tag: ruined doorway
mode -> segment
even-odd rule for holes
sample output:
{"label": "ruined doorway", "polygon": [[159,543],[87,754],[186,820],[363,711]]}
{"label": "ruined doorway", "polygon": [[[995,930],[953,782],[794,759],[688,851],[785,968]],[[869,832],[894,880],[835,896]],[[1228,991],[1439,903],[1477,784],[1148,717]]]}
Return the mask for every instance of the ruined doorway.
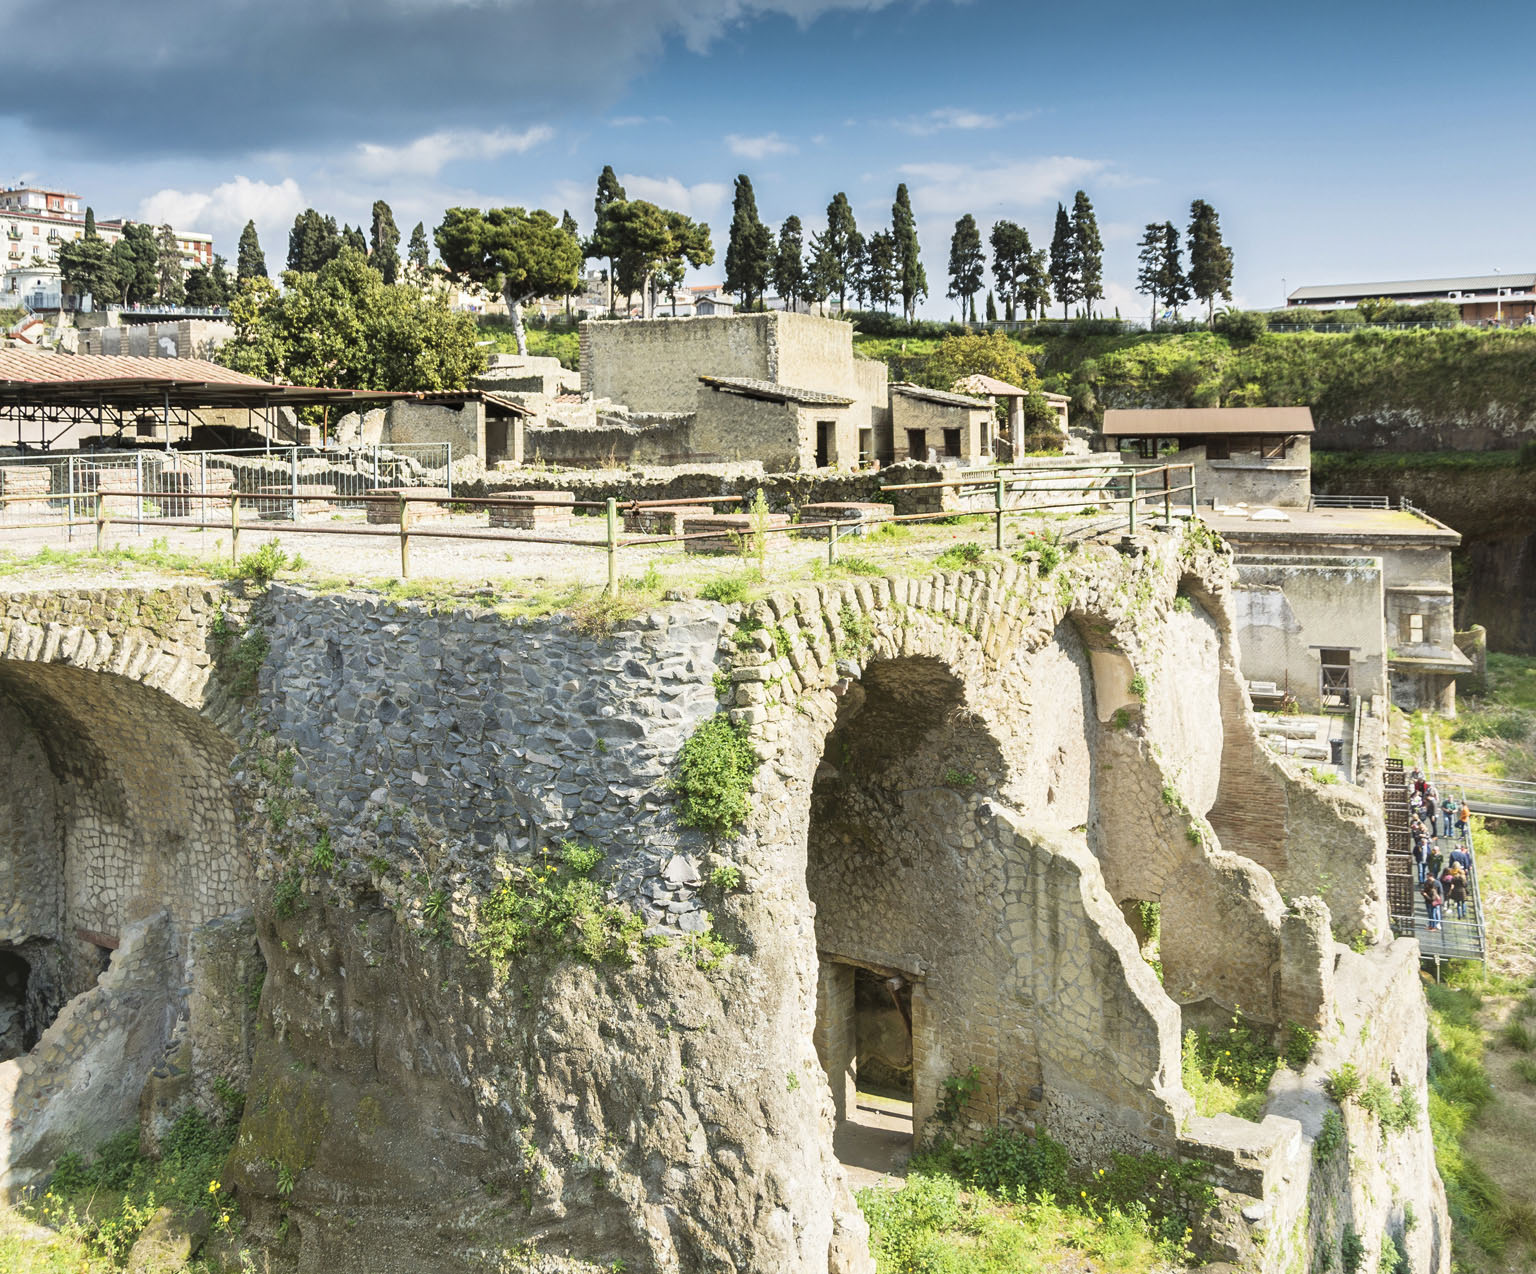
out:
{"label": "ruined doorway", "polygon": [[1032,1039],[1023,1022],[996,1007],[999,982],[1018,966],[1000,917],[998,849],[982,826],[982,811],[1004,786],[1005,767],[996,742],[979,716],[968,707],[960,680],[942,660],[930,656],[873,659],[845,688],[813,782],[807,848],[807,888],[816,909],[816,941],[820,959],[815,1040],[843,1132],[833,1142],[847,1168],[871,1161],[842,1158],[852,1138],[854,1153],[902,1144],[908,1150],[941,1108],[947,1079],[976,1065],[985,1073],[977,1090],[976,1116],[990,1122],[1015,1118],[1036,1083]]}
{"label": "ruined doorway", "polygon": [[906,434],[908,459],[924,463],[928,458],[927,451],[926,431],[922,429],[907,429]]}
{"label": "ruined doorway", "polygon": [[817,420],[816,425],[816,468],[826,468],[832,463],[835,422],[828,420]]}
{"label": "ruined doorway", "polygon": [[35,1034],[28,1029],[27,993],[31,970],[28,961],[17,951],[10,949],[0,949],[0,1061],[8,1060],[28,1052],[35,1041]]}

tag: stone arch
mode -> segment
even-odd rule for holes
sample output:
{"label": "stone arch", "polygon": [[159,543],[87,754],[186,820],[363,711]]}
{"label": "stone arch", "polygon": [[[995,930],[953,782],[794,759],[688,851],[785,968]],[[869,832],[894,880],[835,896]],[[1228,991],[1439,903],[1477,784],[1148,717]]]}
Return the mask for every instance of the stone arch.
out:
{"label": "stone arch", "polygon": [[[1072,632],[1057,643],[1058,607],[995,609],[1000,579],[913,581],[907,601],[863,593],[840,607],[838,597],[803,597],[792,615],[815,641],[824,622],[834,651],[842,642],[840,617],[867,630],[860,655],[836,660],[836,678],[801,696],[760,797],[763,807],[783,810],[748,854],[778,880],[798,862],[816,917],[814,944],[822,956],[816,1045],[838,1088],[847,1058],[829,1057],[828,1008],[852,989],[829,982],[828,965],[897,971],[913,978],[914,1116],[919,1133],[936,1111],[943,1079],[976,1066],[980,1082],[958,1131],[963,1136],[991,1125],[1047,1128],[1086,1158],[1100,1159],[1112,1149],[1172,1149],[1189,1102],[1179,1083],[1179,1015],[1139,956],[1081,836],[1088,791],[1052,790],[1052,764],[1070,750],[1059,733],[1030,736],[1035,715],[1050,711],[1044,683],[1076,705],[1077,746],[1086,756],[1087,655]],[[877,901],[866,891],[873,880],[885,896]]]}
{"label": "stone arch", "polygon": [[[12,1130],[0,1146],[0,1182],[23,1186],[65,1148],[91,1144],[135,1119],[146,1078],[199,1022],[189,1023],[184,1001],[197,936],[209,923],[248,907],[255,891],[254,867],[241,849],[229,770],[236,743],[210,718],[230,701],[210,675],[213,664],[191,622],[173,637],[120,623],[98,628],[47,619],[10,615],[0,637],[0,770],[8,781],[0,798],[0,946],[22,953],[27,963],[25,1053],[0,1062],[0,1112],[8,1112]],[[119,614],[145,603],[171,619],[181,613],[175,600],[148,596],[114,604]]]}

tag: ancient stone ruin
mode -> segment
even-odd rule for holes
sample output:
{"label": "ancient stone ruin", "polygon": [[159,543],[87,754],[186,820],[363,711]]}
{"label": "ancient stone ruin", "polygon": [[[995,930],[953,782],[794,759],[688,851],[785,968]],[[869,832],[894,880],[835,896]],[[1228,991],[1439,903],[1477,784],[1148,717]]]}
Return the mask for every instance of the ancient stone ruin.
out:
{"label": "ancient stone ruin", "polygon": [[[1449,1227],[1426,1124],[1386,1134],[1351,1110],[1344,1145],[1316,1149],[1329,1104],[1320,1077],[1343,1060],[1425,1099],[1425,1023],[1415,944],[1387,931],[1379,718],[1367,718],[1361,785],[1321,785],[1264,750],[1246,706],[1229,593],[1230,557],[1194,526],[1081,549],[1068,559],[799,587],[744,607],[686,600],[588,637],[563,618],[512,620],[470,603],[449,610],[279,585],[257,598],[208,587],[13,594],[0,621],[0,712],[8,771],[0,859],[0,1171],[12,1192],[38,1186],[57,1157],[138,1121],[151,1139],[177,1111],[233,1085],[247,1097],[228,1176],[255,1243],[277,1269],[323,1271],[491,1269],[505,1252],[537,1250],[546,1270],[871,1271],[864,1226],[833,1145],[858,1071],[910,1094],[914,1134],[979,1138],[995,1127],[1050,1134],[1087,1165],[1127,1151],[1208,1163],[1220,1201],[1196,1238],[1204,1254],[1270,1273],[1319,1267],[1349,1226],[1374,1250],[1391,1234],[1420,1274],[1449,1270]],[[1238,1014],[1264,1032],[1304,1026],[1319,1038],[1307,1068],[1277,1074],[1261,1121],[1198,1116],[1180,1078],[1182,1032]],[[709,831],[679,819],[679,754],[720,715],[744,730],[756,764],[745,820]],[[577,845],[603,925],[563,948],[518,941],[497,907],[506,886],[571,871]],[[1161,904],[1161,978],[1140,952],[1142,903]],[[975,1076],[963,1108],[945,1108],[946,1080]]]}

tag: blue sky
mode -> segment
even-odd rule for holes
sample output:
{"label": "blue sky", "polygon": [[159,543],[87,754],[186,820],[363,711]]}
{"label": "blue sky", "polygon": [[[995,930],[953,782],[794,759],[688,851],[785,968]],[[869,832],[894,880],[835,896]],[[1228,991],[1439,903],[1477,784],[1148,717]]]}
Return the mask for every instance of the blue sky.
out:
{"label": "blue sky", "polygon": [[68,6],[0,0],[0,30],[25,20],[40,46],[71,49],[66,92],[51,57],[18,59],[0,115],[0,178],[67,185],[105,216],[128,215],[210,230],[228,257],[246,217],[255,217],[273,270],[280,267],[293,214],[310,204],[354,224],[383,196],[405,229],[455,203],[567,206],[587,226],[597,172],[611,162],[633,197],[647,197],[710,221],[722,259],[733,176],[750,174],[765,221],[796,213],[813,229],[835,191],[846,190],[865,233],[886,223],[897,182],[910,184],[934,293],[924,312],[941,317],[949,235],[959,214],[1023,221],[1040,247],[1048,242],[1056,201],[1086,188],[1104,230],[1107,304],[1133,313],[1136,242],[1146,221],[1185,222],[1192,197],[1214,203],[1236,260],[1236,301],[1264,307],[1300,284],[1536,269],[1536,179],[1530,123],[1536,108],[1519,78],[1536,30],[1536,4],[1308,3],[1281,5],[1003,3],[992,0],[486,0],[83,0]]}

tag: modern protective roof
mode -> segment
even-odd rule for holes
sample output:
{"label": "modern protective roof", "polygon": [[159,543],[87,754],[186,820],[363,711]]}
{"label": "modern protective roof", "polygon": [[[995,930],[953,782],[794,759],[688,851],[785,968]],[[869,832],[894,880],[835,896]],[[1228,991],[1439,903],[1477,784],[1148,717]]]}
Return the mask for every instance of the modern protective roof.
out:
{"label": "modern protective roof", "polygon": [[1211,435],[1254,435],[1311,434],[1315,430],[1309,407],[1252,407],[1153,409],[1109,409],[1105,411],[1102,433],[1108,437],[1155,437]]}
{"label": "modern protective roof", "polygon": [[988,395],[1002,397],[1021,397],[1026,395],[1026,390],[986,374],[978,373],[957,379],[951,387],[957,392],[975,395]]}
{"label": "modern protective roof", "polygon": [[700,381],[716,390],[772,401],[789,402],[809,405],[850,406],[854,401],[851,397],[820,391],[797,388],[759,379],[735,377],[720,377],[700,375]]}
{"label": "modern protective roof", "polygon": [[991,404],[984,399],[962,394],[933,389],[906,382],[897,382],[890,385],[890,392],[917,399],[947,405],[974,408],[991,408]]}
{"label": "modern protective roof", "polygon": [[204,360],[96,355],[71,355],[0,349],[0,405],[31,407],[86,405],[123,409],[170,406],[191,408],[297,406],[409,397],[401,393],[272,384]]}
{"label": "modern protective roof", "polygon": [[1355,283],[1297,288],[1288,295],[1291,301],[1324,300],[1344,296],[1368,297],[1402,295],[1424,295],[1454,292],[1496,292],[1502,288],[1525,290],[1536,288],[1536,273],[1524,273],[1381,282]]}

